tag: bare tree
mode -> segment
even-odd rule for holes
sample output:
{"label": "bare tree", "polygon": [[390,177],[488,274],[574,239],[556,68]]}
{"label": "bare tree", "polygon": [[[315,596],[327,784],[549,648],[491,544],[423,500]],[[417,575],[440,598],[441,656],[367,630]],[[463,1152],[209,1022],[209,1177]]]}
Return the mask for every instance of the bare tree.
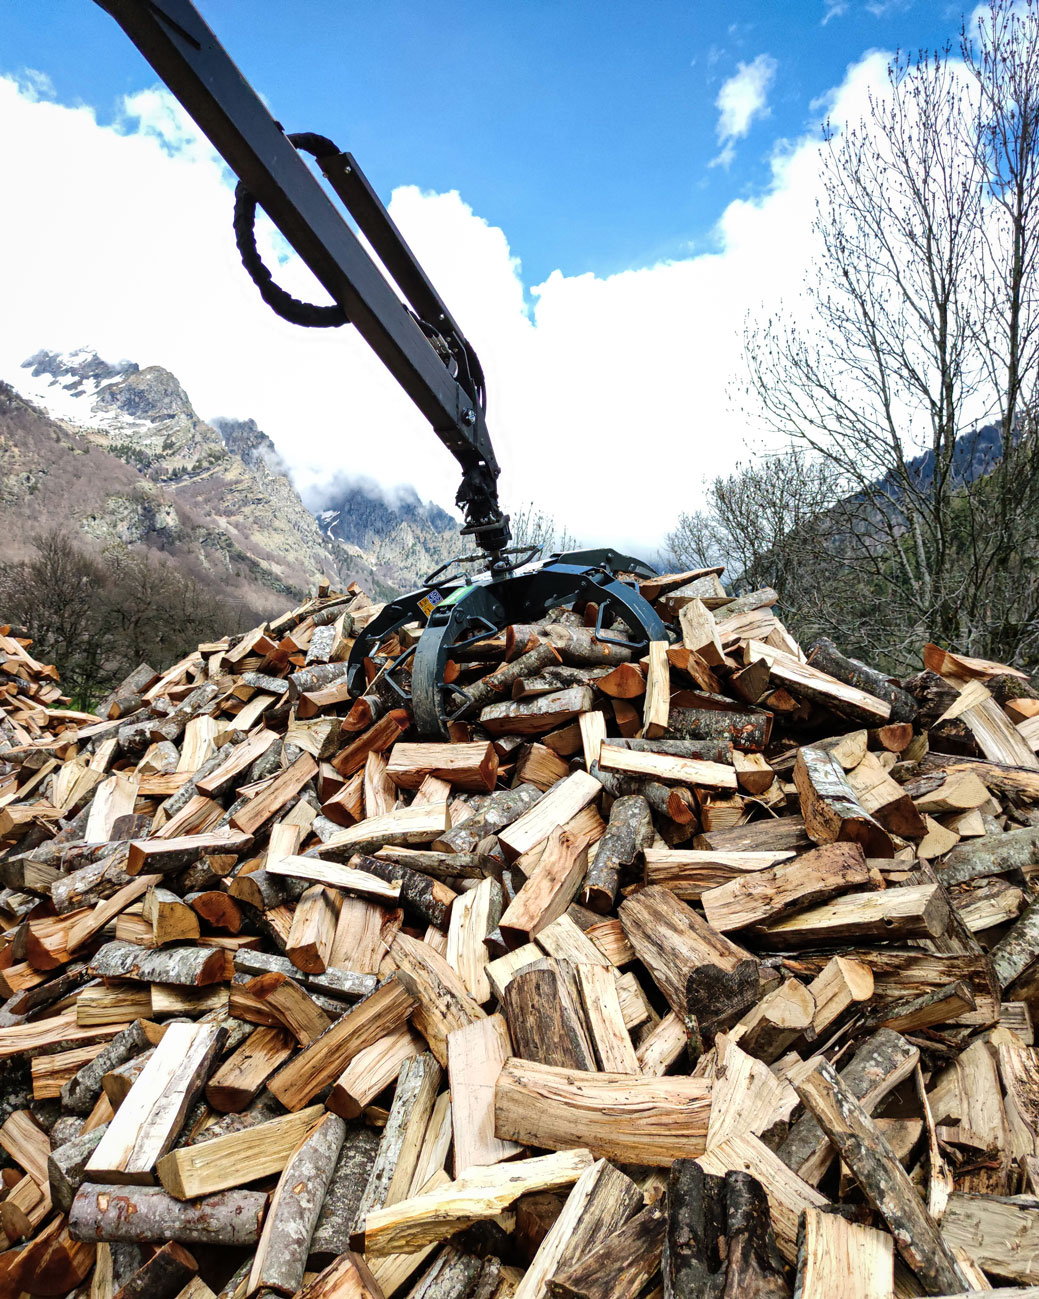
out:
{"label": "bare tree", "polygon": [[63,689],[77,706],[87,708],[144,660],[160,667],[184,655],[202,641],[234,630],[250,614],[180,571],[170,559],[155,553],[115,543],[98,558],[80,547],[67,533],[59,530],[36,536],[32,558],[0,569],[0,608],[5,618],[22,626],[34,642],[33,653],[57,665]]}
{"label": "bare tree", "polygon": [[[894,59],[886,94],[871,97],[866,120],[824,133],[823,194],[814,225],[819,250],[805,324],[789,324],[786,317],[748,326],[745,338],[750,404],[769,428],[828,462],[843,485],[842,501],[830,512],[845,574],[832,599],[848,610],[859,609],[875,631],[895,632],[895,656],[911,662],[928,636],[993,656],[1026,659],[1036,654],[1039,585],[1030,572],[1039,536],[1039,483],[1034,408],[1039,338],[1034,272],[1039,192],[1037,153],[1039,34],[1033,10],[1019,17],[1009,0],[996,0],[974,36],[963,35],[962,62],[949,51]],[[978,466],[985,436],[969,431],[994,418],[1000,427],[991,464]]]}
{"label": "bare tree", "polygon": [[797,636],[807,639],[834,630],[824,594],[840,579],[843,562],[841,552],[841,478],[830,461],[795,447],[764,455],[705,485],[705,505],[695,513],[681,515],[675,529],[669,534],[662,562],[679,569],[725,564],[727,579],[735,593],[770,586],[778,593],[785,621]]}
{"label": "bare tree", "polygon": [[531,501],[511,513],[510,520],[513,546],[537,546],[541,554],[574,549],[580,544],[565,525],[559,525],[553,516]]}

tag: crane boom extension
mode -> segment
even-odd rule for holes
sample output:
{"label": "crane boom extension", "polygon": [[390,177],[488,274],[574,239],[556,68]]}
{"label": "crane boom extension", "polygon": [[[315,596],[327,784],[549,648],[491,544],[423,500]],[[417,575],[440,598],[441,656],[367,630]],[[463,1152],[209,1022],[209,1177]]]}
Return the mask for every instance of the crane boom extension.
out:
{"label": "crane boom extension", "polygon": [[498,466],[486,425],[479,361],[350,153],[336,153],[319,159],[319,165],[423,323],[446,342],[460,377],[456,377],[415,318],[408,312],[283,131],[189,0],[96,0],[112,15],[393,375],[462,466],[463,480],[458,499],[478,546],[494,556],[508,544],[508,523],[497,502]]}
{"label": "crane boom extension", "polygon": [[[462,482],[456,498],[480,553],[455,559],[428,577],[422,588],[386,604],[357,636],[349,657],[347,680],[352,695],[368,694],[377,710],[407,703],[420,734],[451,739],[453,722],[473,716],[474,702],[464,687],[446,681],[449,656],[510,624],[537,622],[551,607],[576,605],[595,614],[594,638],[637,654],[668,635],[660,618],[634,587],[632,578],[654,572],[639,560],[608,549],[575,551],[535,561],[536,545],[509,549],[509,521],[498,503],[498,467],[485,421],[486,398],[480,362],[354,159],[320,135],[286,136],[189,0],[96,0],[120,25],[239,178],[235,227],[244,263],[273,309],[302,324],[354,324],[462,466]],[[322,309],[298,303],[273,286],[256,253],[250,223],[258,202],[338,305]],[[326,178],[409,304],[403,304],[301,156],[300,149],[313,153]],[[417,641],[412,631],[425,620],[425,629]]]}

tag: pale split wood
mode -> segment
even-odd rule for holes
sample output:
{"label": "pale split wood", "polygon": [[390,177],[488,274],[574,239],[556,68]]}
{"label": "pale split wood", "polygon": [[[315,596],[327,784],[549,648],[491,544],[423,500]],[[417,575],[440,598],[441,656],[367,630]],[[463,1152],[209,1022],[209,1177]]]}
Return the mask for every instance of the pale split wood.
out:
{"label": "pale split wood", "polygon": [[452,1111],[454,1146],[454,1164],[456,1176],[471,1166],[493,1164],[516,1155],[523,1148],[516,1143],[495,1136],[494,1102],[496,1082],[502,1067],[511,1054],[508,1028],[502,1015],[496,1014],[451,1031],[447,1039],[450,1091],[453,1098]]}
{"label": "pale split wood", "polygon": [[440,1240],[473,1223],[495,1217],[523,1195],[573,1185],[593,1161],[587,1149],[571,1149],[561,1152],[489,1167],[468,1169],[459,1178],[437,1190],[367,1214],[356,1245],[362,1245],[366,1257],[413,1251]]}
{"label": "pale split wood", "polygon": [[315,1105],[305,1109],[250,1126],[229,1134],[175,1149],[158,1161],[156,1172],[165,1190],[175,1198],[186,1200],[241,1185],[245,1181],[280,1173],[291,1154],[322,1117],[325,1107]]}
{"label": "pale split wood", "polygon": [[617,1074],[590,1073],[517,1059],[507,1061],[498,1079],[495,1101],[495,1130],[498,1136],[549,1149],[566,1150],[579,1140],[595,1153],[614,1160],[664,1167],[678,1157],[699,1155],[704,1149],[710,1110],[710,1084],[698,1079],[679,1077],[650,1078]]}
{"label": "pale split wood", "polygon": [[194,1099],[203,1088],[227,1030],[213,1024],[177,1024],[170,1024],[150,1061],[134,1083],[87,1164],[87,1172],[92,1180],[115,1183],[130,1182],[147,1183],[153,1180],[155,1164],[172,1145]]}
{"label": "pale split wood", "polygon": [[889,1299],[893,1292],[894,1280],[893,1240],[889,1235],[873,1228],[848,1221],[837,1214],[826,1213],[814,1208],[805,1208],[796,1282],[799,1299],[863,1299]]}

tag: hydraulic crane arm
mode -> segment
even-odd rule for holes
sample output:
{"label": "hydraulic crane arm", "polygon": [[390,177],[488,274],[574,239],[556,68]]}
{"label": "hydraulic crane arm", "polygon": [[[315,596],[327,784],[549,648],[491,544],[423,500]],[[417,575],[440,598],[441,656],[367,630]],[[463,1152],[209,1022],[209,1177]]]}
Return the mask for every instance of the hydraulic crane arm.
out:
{"label": "hydraulic crane arm", "polygon": [[[660,617],[635,589],[635,578],[653,573],[641,561],[608,549],[574,551],[535,561],[538,544],[509,548],[509,522],[498,503],[498,468],[486,424],[483,374],[477,357],[352,156],[319,135],[286,135],[227,55],[190,0],[97,0],[116,20],[238,176],[234,227],[242,260],[266,302],[286,318],[304,325],[353,323],[462,466],[462,483],[456,498],[465,515],[464,533],[473,537],[483,554],[459,557],[429,575],[421,589],[391,601],[356,635],[346,673],[352,695],[370,694],[379,709],[409,703],[419,734],[450,739],[453,724],[473,709],[468,690],[447,677],[450,656],[509,625],[535,622],[556,605],[580,606],[585,616],[594,615],[594,638],[637,654],[668,635]],[[258,202],[332,297],[335,306],[318,307],[294,301],[273,283],[256,250],[252,223]],[[313,153],[324,175],[410,306],[401,301],[298,151]],[[424,619],[426,625],[416,644],[412,629]]]}
{"label": "hydraulic crane arm", "polygon": [[457,499],[465,514],[466,528],[483,551],[495,559],[509,542],[508,520],[498,504],[497,481],[499,470],[486,425],[482,370],[476,356],[351,154],[333,151],[317,158],[323,172],[413,309],[404,306],[289,139],[234,64],[190,0],[97,0],[116,20],[236,174],[393,375],[461,465],[463,476]]}

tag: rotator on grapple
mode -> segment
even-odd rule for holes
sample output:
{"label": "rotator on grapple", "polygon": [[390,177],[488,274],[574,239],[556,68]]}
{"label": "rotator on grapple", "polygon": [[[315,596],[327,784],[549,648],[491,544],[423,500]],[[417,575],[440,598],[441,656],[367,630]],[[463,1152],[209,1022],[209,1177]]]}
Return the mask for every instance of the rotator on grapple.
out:
{"label": "rotator on grapple", "polygon": [[[628,578],[653,575],[644,563],[609,549],[572,551],[536,561],[537,547],[510,547],[509,519],[497,500],[499,469],[486,424],[486,391],[478,357],[420,266],[352,155],[318,134],[287,135],[243,77],[189,0],[96,0],[114,17],[239,178],[234,225],[241,258],[267,304],[290,322],[314,328],[352,323],[395,377],[461,465],[462,480],[456,499],[477,552],[442,565],[418,590],[393,601],[359,634],[350,656],[348,683],[359,694],[369,687],[373,667],[383,688],[410,705],[421,734],[447,738],[450,720],[467,710],[466,691],[444,680],[449,655],[514,623],[534,623],[550,608],[588,602],[597,606],[596,638],[638,650],[668,637],[663,623]],[[299,302],[277,286],[257,253],[253,227],[258,202],[331,296],[334,305],[320,306]],[[299,153],[309,152],[407,302],[402,302]],[[402,649],[400,631],[427,620],[418,641]]]}

